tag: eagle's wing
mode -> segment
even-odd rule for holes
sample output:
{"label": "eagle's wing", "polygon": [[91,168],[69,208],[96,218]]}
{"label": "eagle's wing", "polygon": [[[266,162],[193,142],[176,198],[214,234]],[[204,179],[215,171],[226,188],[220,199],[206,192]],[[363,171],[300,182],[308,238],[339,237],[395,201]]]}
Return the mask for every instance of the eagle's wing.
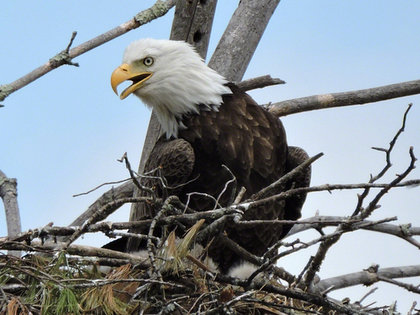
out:
{"label": "eagle's wing", "polygon": [[[186,141],[182,139],[168,140],[160,138],[153,148],[145,165],[144,176],[140,181],[142,186],[153,189],[156,196],[161,198],[165,195],[177,194],[182,189],[182,185],[187,181],[192,171],[195,161],[194,151],[191,145]],[[132,213],[130,221],[135,221],[152,218],[156,215],[157,209],[153,204],[145,203],[138,203],[136,209]],[[141,243],[136,239],[130,239],[127,245],[127,252],[136,251]],[[133,233],[148,234],[148,228],[131,229],[129,232]],[[150,193],[146,191],[141,191],[139,196],[150,196]]]}
{"label": "eagle's wing", "polygon": [[[299,147],[288,146],[288,154],[286,166],[286,172],[289,172],[307,160],[309,157],[306,151]],[[296,195],[286,200],[286,208],[295,210],[286,212],[285,217],[286,220],[295,220],[300,218],[300,212],[303,205],[305,201],[307,193]],[[309,187],[311,178],[311,167],[309,166],[296,176],[286,187],[286,189]]]}
{"label": "eagle's wing", "polygon": [[[301,210],[306,199],[307,193],[303,193],[301,194],[295,195],[285,200],[285,208],[286,210],[284,216],[284,220],[298,220],[301,216]],[[307,160],[309,157],[306,151],[299,147],[289,146],[288,149],[288,153],[286,165],[286,172],[289,172]],[[307,187],[309,187],[311,178],[311,166],[309,166],[301,172],[291,181],[286,184],[285,190]],[[285,237],[292,227],[292,225],[283,225],[283,230],[281,238]]]}
{"label": "eagle's wing", "polygon": [[[280,121],[274,116],[260,107],[251,97],[233,85],[229,85],[234,93],[223,96],[224,105],[220,107],[218,112],[208,111],[195,115],[184,121],[187,128],[178,135],[194,145],[197,162],[193,172],[193,177],[197,174],[201,175],[194,183],[185,186],[184,192],[198,191],[208,193],[216,198],[225,187],[227,188],[219,200],[220,206],[228,206],[232,200],[231,196],[236,195],[233,183],[227,186],[226,183],[233,178],[221,165],[225,165],[234,176],[237,188],[245,187],[246,191],[243,200],[247,199],[253,194],[264,188],[285,174],[288,150],[285,131]],[[232,240],[253,254],[260,256],[283,235],[282,225],[234,225],[229,222],[224,229],[224,233]],[[284,219],[285,201],[279,201],[256,208],[248,209],[241,219],[245,221],[254,220],[269,220]],[[232,251],[221,244],[214,234],[208,241],[214,238],[209,249],[209,256],[218,264],[221,271],[226,272],[239,261],[240,257]],[[191,196],[190,201],[191,207],[196,210],[209,210],[209,206],[214,207],[214,202],[210,204],[204,204],[209,200],[199,196]],[[285,187],[280,187],[275,193],[283,192]]]}

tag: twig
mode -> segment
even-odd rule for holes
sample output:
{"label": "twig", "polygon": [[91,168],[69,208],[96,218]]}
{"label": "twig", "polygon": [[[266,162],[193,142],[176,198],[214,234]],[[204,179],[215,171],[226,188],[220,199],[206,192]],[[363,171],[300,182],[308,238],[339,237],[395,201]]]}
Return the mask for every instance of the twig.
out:
{"label": "twig", "polygon": [[405,283],[391,279],[382,276],[378,276],[378,280],[382,281],[398,286],[406,289],[407,291],[415,293],[420,294],[420,287],[418,286],[413,286],[415,285]]}
{"label": "twig", "polygon": [[215,205],[213,209],[214,211],[219,204],[219,201],[222,196],[226,191],[229,184],[232,184],[233,186],[231,194],[230,200],[227,204],[231,204],[235,201],[234,200],[236,193],[237,186],[237,182],[236,178],[232,172],[226,165],[222,165],[222,167],[233,177],[225,183],[224,187],[218,196],[216,200],[216,201]]}
{"label": "twig", "polygon": [[[361,222],[358,228],[365,230],[383,233],[399,237],[420,249],[420,243],[411,236],[416,235],[420,235],[420,227],[413,227],[410,225],[396,225],[384,223],[396,220],[398,219],[396,217],[386,218],[380,221],[383,222],[378,224],[376,222],[364,220],[362,224],[361,218],[357,219],[357,216],[354,221],[352,220],[345,223],[352,223]],[[329,226],[337,226],[344,223],[347,218],[345,217],[323,216],[317,216],[305,219],[296,222],[288,235],[289,236],[296,234],[309,229],[320,229]]]}
{"label": "twig", "polygon": [[171,203],[174,198],[170,197],[165,200],[165,201],[161,208],[153,219],[152,219],[148,233],[147,248],[147,250],[151,264],[153,272],[161,281],[162,277],[158,268],[157,268],[155,256],[156,254],[156,248],[152,241],[152,237],[154,236],[154,231],[156,226],[159,219],[166,216],[170,209],[171,205]]}
{"label": "twig", "polygon": [[357,303],[361,305],[364,299],[368,297],[370,295],[374,293],[378,288],[377,287],[372,289],[364,295],[360,300],[355,303]]}
{"label": "twig", "polygon": [[235,199],[233,203],[233,205],[236,205],[241,202],[242,199],[246,192],[246,188],[245,187],[241,187],[241,188]]}
{"label": "twig", "polygon": [[119,184],[124,183],[130,180],[131,179],[127,179],[129,178],[121,180],[112,182],[106,182],[99,185],[94,188],[91,189],[85,192],[79,193],[72,196],[74,197],[78,197],[83,195],[87,195],[101,188],[102,187],[109,185]]}
{"label": "twig", "polygon": [[100,210],[100,209],[111,201],[118,199],[130,198],[133,197],[134,185],[132,181],[129,181],[119,186],[114,188],[114,187],[109,190],[100,196],[94,203],[90,205],[86,211],[85,211],[72,222],[69,226],[79,226],[85,223],[85,221],[89,219],[94,213]]}
{"label": "twig", "polygon": [[62,65],[66,65],[65,64],[74,66],[79,67],[79,64],[77,63],[72,62],[72,58],[70,58],[69,51],[72,44],[77,34],[76,30],[72,34],[70,41],[68,45],[65,49],[55,56],[50,59],[49,61],[53,69],[57,68]]}
{"label": "twig", "polygon": [[155,195],[152,189],[144,186],[139,182],[137,177],[133,170],[132,171],[131,165],[128,159],[127,152],[125,152],[119,161],[119,162],[123,162],[124,160],[127,169],[129,172],[130,176],[132,180],[135,185],[139,190],[148,192],[153,198]]}

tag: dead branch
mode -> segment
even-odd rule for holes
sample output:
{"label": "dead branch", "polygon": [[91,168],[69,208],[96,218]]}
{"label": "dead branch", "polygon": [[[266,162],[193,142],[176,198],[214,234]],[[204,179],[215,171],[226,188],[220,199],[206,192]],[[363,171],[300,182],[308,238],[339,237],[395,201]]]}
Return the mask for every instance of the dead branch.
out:
{"label": "dead branch", "polygon": [[359,105],[412,95],[419,94],[420,92],[420,80],[415,80],[368,89],[353,91],[338,93],[323,94],[283,101],[269,104],[270,112],[279,117],[286,116],[291,114],[309,111],[313,110],[355,105]]}
{"label": "dead branch", "polygon": [[[128,203],[130,199],[126,199],[131,197],[135,186],[131,180],[121,185],[113,188],[105,193],[100,197],[81,215],[69,225],[70,227],[75,226],[80,226],[96,212],[110,202],[119,199],[125,199]],[[299,190],[288,191],[288,195],[298,194],[302,192],[315,192],[326,191],[330,192],[334,190],[367,189],[365,188],[384,188],[389,184],[374,183],[376,184],[363,183],[358,184],[328,184],[306,188],[299,188]],[[420,179],[418,180],[409,180],[399,183],[394,187],[407,187],[420,185]],[[200,214],[194,214],[189,220],[187,215],[184,221],[191,223],[192,220],[195,220],[194,215],[201,219],[201,215],[205,216],[208,215],[204,212]],[[116,211],[123,204],[115,203],[114,202],[112,212]],[[127,225],[123,229],[135,227],[137,223],[129,224],[131,223],[123,223]],[[287,197],[283,195],[278,197],[280,200]],[[218,211],[216,210],[213,215],[217,215]],[[244,207],[243,203],[240,207]],[[116,223],[113,223],[115,227]],[[94,231],[93,229],[88,231]]]}
{"label": "dead branch", "polygon": [[[251,203],[241,203],[237,206],[246,209],[251,208],[258,207],[267,203],[273,202],[285,199],[297,194],[315,192],[321,192],[326,191],[330,193],[335,190],[349,190],[369,188],[381,188],[386,189],[390,184],[379,184],[362,183],[358,184],[326,184],[317,186],[305,187],[297,188],[286,191],[279,194],[264,198]],[[392,186],[394,187],[403,187],[418,186],[420,183],[420,178],[415,180],[408,180],[403,182],[401,181]]]}
{"label": "dead branch", "polygon": [[318,248],[317,252],[314,257],[311,257],[311,260],[302,282],[304,288],[310,288],[313,284],[315,277],[316,273],[319,271],[329,249],[336,243],[337,243],[343,233],[338,229],[337,233],[332,234],[332,235],[321,242]]}
{"label": "dead branch", "polygon": [[121,162],[125,162],[126,167],[129,172],[131,178],[133,182],[138,189],[142,191],[146,191],[147,192],[153,196],[155,196],[152,189],[144,186],[140,184],[138,178],[135,173],[132,169],[131,167],[131,163],[129,161],[127,154],[127,152],[125,152],[121,159],[117,161]]}
{"label": "dead branch", "polygon": [[326,279],[322,280],[316,284],[311,288],[310,292],[321,292],[329,288],[333,288],[330,290],[336,290],[360,284],[369,285],[379,281],[387,281],[383,279],[390,279],[410,277],[415,277],[420,276],[420,265],[414,265],[412,266],[404,266],[388,268],[381,268],[376,271],[369,269],[363,271]]}
{"label": "dead branch", "polygon": [[159,201],[148,197],[134,197],[130,198],[125,198],[112,201],[106,204],[101,208],[97,211],[93,213],[91,217],[78,229],[71,236],[67,241],[67,247],[83,234],[87,231],[88,227],[92,224],[101,221],[107,217],[124,204],[128,203],[145,202],[151,201],[155,202]]}
{"label": "dead branch", "polygon": [[[391,235],[396,236],[406,241],[420,249],[420,243],[411,236],[420,235],[420,227],[412,227],[411,224],[401,225],[397,225],[386,223],[376,224],[372,221],[359,219],[355,219],[354,221],[349,221],[355,223],[360,222],[367,224],[371,223],[374,225],[363,225],[360,229],[382,233]],[[288,234],[290,236],[301,232],[310,229],[314,229],[319,230],[325,227],[330,226],[337,226],[344,223],[349,219],[345,217],[325,216],[316,216],[314,217],[305,219],[294,223],[294,226]],[[398,219],[396,217],[392,217],[392,218],[383,219],[387,222]]]}
{"label": "dead branch", "polygon": [[[329,249],[333,245],[339,240],[342,234],[341,232],[352,231],[354,227],[353,223],[348,224],[344,223],[339,225],[336,231],[338,236],[331,237],[321,242],[317,252],[313,259],[304,279],[304,286],[309,288],[313,285],[313,281],[317,272],[320,270],[321,265],[324,260],[327,253]],[[411,146],[410,151],[411,162],[403,174],[399,175],[390,183],[385,187],[380,190],[369,204],[368,207],[361,212],[360,217],[365,220],[374,210],[378,208],[378,204],[381,198],[392,188],[403,180],[415,167],[415,163],[416,159],[413,152],[413,148]]]}
{"label": "dead branch", "polygon": [[367,218],[378,206],[379,201],[390,189],[394,187],[402,181],[415,167],[416,157],[414,156],[413,147],[410,147],[409,152],[411,160],[410,164],[404,172],[396,177],[391,183],[382,189],[380,191],[375,197],[369,204],[367,208],[361,211],[361,215],[363,218]]}
{"label": "dead branch", "polygon": [[157,0],[153,6],[135,15],[134,18],[118,26],[113,29],[69,50],[71,44],[74,38],[75,34],[73,33],[72,39],[66,49],[54,57],[51,58],[48,62],[19,79],[9,84],[0,85],[0,101],[3,101],[6,97],[60,66],[66,64],[73,64],[72,60],[77,57],[107,42],[116,38],[151,21],[166,14],[175,4],[176,0]]}
{"label": "dead branch", "polygon": [[286,82],[278,78],[273,78],[269,75],[264,75],[266,76],[261,76],[241,81],[236,85],[244,91],[247,91],[274,85],[285,84]]}
{"label": "dead branch", "polygon": [[[7,225],[8,236],[13,237],[17,235],[21,232],[21,223],[19,209],[17,199],[17,180],[14,178],[8,178],[0,169],[0,197],[2,198],[5,210],[6,221]],[[20,251],[12,251],[8,254],[16,256],[20,256]]]}
{"label": "dead branch", "polygon": [[[105,186],[118,184],[125,183],[128,181],[130,181],[130,179],[124,179],[122,180],[110,182],[106,182],[99,185],[85,192],[80,193],[72,195],[74,196],[72,197],[79,197],[85,195],[87,195]],[[114,189],[113,187],[112,189]]]}
{"label": "dead branch", "polygon": [[[298,221],[282,220],[262,220],[240,221],[234,224],[241,226],[252,226],[272,224],[280,224],[278,225],[291,224],[295,225],[287,236],[293,235],[309,229],[314,229],[318,230],[330,226],[337,226],[344,223],[355,223],[356,229],[360,229],[388,234],[399,237],[415,246],[420,248],[420,244],[411,236],[420,235],[420,227],[412,227],[409,225],[395,225],[384,223],[396,220],[396,217],[386,218],[379,221],[372,221],[357,219],[350,220],[344,217],[318,216]],[[78,227],[73,226],[67,227],[60,227],[48,225],[42,228],[31,230],[21,233],[13,238],[0,238],[0,242],[9,241],[30,241],[37,238],[43,240],[60,236],[67,236],[71,235],[77,231]],[[165,225],[173,225],[177,222],[192,225],[199,220],[204,219],[211,221],[231,215],[233,210],[224,208],[205,212],[199,212],[191,214],[185,214],[169,216],[158,220],[156,225],[160,226]],[[150,226],[151,220],[146,220],[127,222],[103,222],[90,225],[85,231],[85,233],[91,233],[102,232],[111,237],[120,236],[132,236],[132,233],[118,233],[113,231],[118,230],[125,230],[133,228],[145,228]],[[139,238],[148,238],[144,235],[138,235]],[[211,235],[214,231],[209,233]]]}
{"label": "dead branch", "polygon": [[[386,278],[388,277],[380,276],[378,274],[378,280],[381,281],[389,283],[403,288],[410,292],[420,294],[420,290],[419,286],[415,286],[411,284],[404,283],[400,281],[395,281],[397,280]],[[418,275],[420,275],[419,273]]]}
{"label": "dead branch", "polygon": [[[386,165],[384,167],[376,176],[371,176],[369,183],[373,183],[384,176],[386,172],[390,169],[392,165],[391,160],[391,154],[400,134],[405,130],[406,121],[408,113],[412,106],[412,104],[410,103],[404,114],[401,128],[399,129],[390,143],[388,149],[373,147],[373,149],[380,151],[385,152]],[[358,195],[358,202],[356,206],[355,210],[352,215],[357,215],[362,209],[363,202],[369,192],[370,188],[366,188],[361,195]]]}
{"label": "dead branch", "polygon": [[[132,181],[129,181],[115,188],[114,187],[103,194],[91,205],[89,206],[87,210],[72,222],[69,226],[79,226],[83,224],[87,220],[96,212],[103,207],[109,203],[115,200],[120,199],[130,198],[133,196],[134,184]],[[115,203],[116,208],[112,211],[116,210],[121,206]]]}
{"label": "dead branch", "polygon": [[[142,258],[138,256],[126,253],[119,252],[107,249],[88,246],[72,244],[66,248],[66,252],[72,255],[87,257],[96,257],[105,258],[122,259],[130,261],[130,263],[135,264],[139,264],[139,266],[142,266],[147,269],[150,265]],[[57,242],[47,242],[43,243],[39,241],[32,241],[30,245],[29,245],[24,242],[19,242],[7,241],[3,242],[0,242],[0,250],[19,250],[29,252],[52,253],[61,250],[66,247],[67,243]]]}

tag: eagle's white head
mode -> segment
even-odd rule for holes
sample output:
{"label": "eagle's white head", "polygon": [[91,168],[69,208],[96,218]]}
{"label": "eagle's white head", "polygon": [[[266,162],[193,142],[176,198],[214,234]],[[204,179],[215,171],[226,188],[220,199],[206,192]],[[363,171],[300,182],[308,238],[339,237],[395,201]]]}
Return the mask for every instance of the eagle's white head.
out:
{"label": "eagle's white head", "polygon": [[138,97],[148,106],[154,109],[168,138],[172,136],[177,137],[179,127],[183,129],[182,118],[184,114],[199,113],[199,109],[204,105],[207,110],[217,110],[222,103],[222,95],[232,93],[230,89],[226,86],[227,80],[219,74],[207,66],[192,46],[185,42],[165,40],[143,39],[131,43],[126,49],[123,58],[123,64],[114,71],[111,77],[111,85],[117,95],[117,86],[128,79],[133,83],[119,95],[122,100],[132,93]]}

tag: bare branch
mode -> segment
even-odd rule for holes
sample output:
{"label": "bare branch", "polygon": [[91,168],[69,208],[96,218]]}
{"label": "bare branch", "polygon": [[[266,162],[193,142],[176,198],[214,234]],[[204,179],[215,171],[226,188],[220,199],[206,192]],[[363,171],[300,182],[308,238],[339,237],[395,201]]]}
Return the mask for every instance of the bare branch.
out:
{"label": "bare branch", "polygon": [[[326,184],[317,186],[305,187],[297,188],[288,190],[279,194],[267,197],[256,201],[251,203],[242,203],[237,206],[248,208],[252,208],[259,207],[264,204],[273,202],[289,198],[294,195],[304,193],[325,191],[330,192],[336,190],[349,190],[369,188],[387,188],[390,184],[363,183],[362,183],[360,184]],[[401,187],[418,186],[420,183],[420,178],[415,180],[409,180],[402,182],[397,183],[391,187]]]}
{"label": "bare branch", "polygon": [[292,114],[314,110],[354,105],[359,105],[412,95],[419,94],[420,92],[420,80],[416,80],[367,89],[347,92],[318,95],[277,102],[269,105],[270,111],[272,113],[278,117],[286,116]]}
{"label": "bare branch", "polygon": [[[134,184],[131,180],[121,185],[111,189],[102,195],[91,205],[89,207],[86,211],[73,221],[69,226],[79,226],[83,224],[87,220],[96,212],[103,207],[108,204],[108,203],[118,199],[122,199],[129,198],[133,196]],[[112,210],[114,211],[116,210],[122,205],[118,204],[114,204],[116,208]]]}
{"label": "bare branch", "polygon": [[127,169],[133,182],[138,189],[143,191],[147,191],[149,193],[154,197],[155,195],[152,190],[153,189],[144,186],[140,184],[136,175],[134,171],[132,170],[131,165],[128,159],[128,158],[126,151],[120,160],[117,160],[122,163],[124,160]]}
{"label": "bare branch", "polygon": [[[102,248],[98,248],[89,246],[79,245],[72,244],[66,248],[67,253],[72,255],[87,256],[92,256],[104,258],[109,258],[122,259],[129,260],[133,264],[139,264],[147,268],[150,266],[149,264],[144,262],[145,259],[138,256]],[[39,241],[33,241],[31,245],[21,242],[0,242],[0,250],[17,250],[37,252],[47,252],[61,251],[66,245],[65,243],[57,242],[58,243],[48,242],[43,243]]]}
{"label": "bare branch", "polygon": [[415,277],[420,276],[420,265],[414,265],[412,266],[404,266],[388,268],[384,268],[380,269],[375,273],[367,270],[322,280],[311,288],[311,292],[321,292],[327,288],[333,287],[333,290],[336,290],[361,284],[370,285],[376,282],[380,281],[384,279],[391,279],[409,277]]}
{"label": "bare branch", "polygon": [[[310,288],[312,285],[316,274],[320,269],[321,265],[323,262],[328,251],[334,244],[338,242],[342,234],[343,233],[334,233],[329,237],[322,241],[319,247],[317,252],[314,257],[312,257],[311,261],[303,279],[303,283],[305,288]],[[337,232],[340,232],[338,227]]]}
{"label": "bare branch", "polygon": [[[8,178],[0,169],[0,197],[2,198],[4,206],[7,225],[8,236],[13,237],[17,235],[21,232],[21,223],[19,209],[17,199],[17,180],[14,178]],[[12,251],[8,254],[16,256],[20,256],[20,251]]]}
{"label": "bare branch", "polygon": [[115,200],[106,204],[101,208],[97,211],[93,213],[91,217],[78,229],[71,236],[67,241],[67,247],[87,231],[88,227],[92,224],[100,221],[106,218],[122,205],[126,203],[133,202],[145,202],[153,200],[147,197],[133,197],[131,198],[127,198]]}
{"label": "bare branch", "polygon": [[[305,276],[304,283],[305,287],[311,287],[316,273],[319,270],[322,263],[325,258],[326,254],[329,249],[333,245],[339,240],[341,236],[343,231],[350,231],[354,229],[354,224],[350,223],[343,223],[338,226],[337,231],[337,237],[331,237],[322,242]],[[410,151],[411,162],[410,164],[404,173],[400,175],[385,187],[381,189],[369,204],[368,207],[361,212],[360,217],[363,219],[367,218],[374,210],[378,208],[378,203],[383,196],[392,188],[402,181],[415,167],[415,163],[416,159],[413,152],[413,148],[411,146]]]}
{"label": "bare branch", "polygon": [[415,167],[416,157],[414,156],[413,147],[410,147],[409,152],[411,159],[410,165],[408,167],[401,175],[397,175],[397,177],[388,185],[382,189],[369,204],[367,208],[362,211],[361,214],[362,218],[366,218],[377,208],[379,200],[392,188],[394,187],[402,181]]}
{"label": "bare branch", "polygon": [[264,75],[266,76],[262,76],[249,79],[241,81],[236,85],[244,91],[247,91],[274,85],[285,84],[286,82],[278,78],[273,78],[269,75]]}
{"label": "bare branch", "polygon": [[130,181],[130,179],[125,179],[121,180],[112,182],[106,182],[99,185],[94,188],[91,189],[85,192],[80,193],[72,195],[74,196],[72,197],[78,197],[83,195],[87,195],[105,186],[111,185],[124,183],[128,181]]}
{"label": "bare branch", "polygon": [[[385,173],[390,169],[392,165],[391,160],[391,153],[399,136],[405,130],[405,126],[408,113],[412,106],[412,104],[410,103],[404,114],[403,119],[402,126],[397,132],[393,139],[391,141],[388,149],[374,147],[371,149],[374,149],[385,152],[386,156],[386,164],[384,168],[375,176],[371,176],[369,183],[373,183],[384,176]],[[362,209],[363,202],[370,190],[370,188],[366,188],[361,195],[358,195],[358,202],[356,206],[355,210],[352,215],[353,216],[357,215]]]}
{"label": "bare branch", "polygon": [[[360,229],[382,233],[396,236],[406,241],[420,249],[420,243],[411,236],[420,235],[420,227],[413,227],[409,224],[405,225],[397,225],[386,223],[377,224],[373,221],[363,220],[357,217],[352,220],[348,221],[345,223],[351,222],[363,224]],[[345,217],[325,216],[314,216],[316,217],[309,218],[296,222],[291,230],[288,234],[288,236],[294,235],[303,231],[310,229],[314,229],[318,230],[328,226],[337,226],[344,223],[349,219]],[[397,220],[395,216],[390,218],[386,218],[382,220],[387,222]]]}

